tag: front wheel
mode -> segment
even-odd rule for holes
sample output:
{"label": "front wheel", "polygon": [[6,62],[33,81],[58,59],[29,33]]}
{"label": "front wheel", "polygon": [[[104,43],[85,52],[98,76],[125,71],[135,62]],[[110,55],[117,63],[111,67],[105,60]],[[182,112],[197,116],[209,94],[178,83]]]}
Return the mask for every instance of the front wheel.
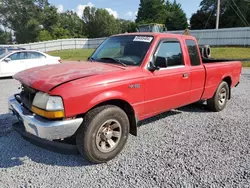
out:
{"label": "front wheel", "polygon": [[129,122],[128,118],[126,114],[123,110],[116,106],[110,105],[101,106],[94,109],[87,113],[84,119],[83,123],[77,132],[76,139],[76,144],[78,149],[82,156],[91,162],[96,163],[101,163],[106,162],[116,157],[120,153],[124,146],[127,140],[129,132]]}
{"label": "front wheel", "polygon": [[215,94],[214,95],[212,99],[207,100],[207,104],[209,109],[216,112],[222,111],[226,106],[227,102],[229,98],[229,92],[230,92],[228,84],[224,81],[222,81],[217,89]]}

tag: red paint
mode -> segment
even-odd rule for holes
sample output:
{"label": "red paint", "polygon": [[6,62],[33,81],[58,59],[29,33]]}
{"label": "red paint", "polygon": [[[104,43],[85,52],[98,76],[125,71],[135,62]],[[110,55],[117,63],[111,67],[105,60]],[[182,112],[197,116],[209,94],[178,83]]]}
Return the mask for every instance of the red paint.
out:
{"label": "red paint", "polygon": [[[232,88],[239,82],[242,69],[240,62],[211,63],[193,67],[190,62],[189,56],[185,42],[186,39],[196,40],[190,36],[155,33],[137,33],[135,34],[125,34],[128,35],[150,35],[154,36],[154,40],[144,59],[142,65],[137,67],[132,66],[124,67],[117,65],[94,62],[76,63],[67,63],[30,69],[16,74],[14,78],[27,85],[38,90],[62,97],[64,101],[65,111],[67,117],[72,117],[80,114],[84,114],[92,108],[101,103],[110,100],[117,99],[126,101],[133,107],[139,120],[147,118],[168,110],[186,105],[204,99],[208,99],[212,97],[221,81],[228,76],[232,81]],[[174,38],[179,40],[181,44],[185,63],[185,67],[174,69],[168,69],[159,71],[151,72],[147,69],[148,64],[159,42],[162,38]],[[140,84],[140,88],[129,88],[129,85]],[[183,74],[188,74],[188,78],[183,78]]]}

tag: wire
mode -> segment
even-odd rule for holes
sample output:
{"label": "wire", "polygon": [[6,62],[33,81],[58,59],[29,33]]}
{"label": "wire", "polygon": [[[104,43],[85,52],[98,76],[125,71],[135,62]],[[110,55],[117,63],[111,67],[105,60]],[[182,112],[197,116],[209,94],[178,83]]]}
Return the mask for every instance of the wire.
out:
{"label": "wire", "polygon": [[250,26],[248,22],[242,12],[237,5],[234,0],[231,1],[234,3],[234,4],[236,8],[237,8],[245,22],[246,22],[248,26]]}
{"label": "wire", "polygon": [[[213,11],[212,10],[207,21],[204,28],[203,29],[203,30],[206,29],[207,26],[210,19],[212,15]],[[199,43],[203,36],[204,32],[205,31],[203,31],[200,36],[198,40],[198,44]]]}
{"label": "wire", "polygon": [[204,28],[205,30],[211,17],[213,13],[213,12],[212,10],[207,21]]}
{"label": "wire", "polygon": [[247,22],[243,21],[245,20],[243,19],[242,18],[234,8],[228,1],[226,1],[229,5],[234,11],[245,25],[248,26],[249,26]]}
{"label": "wire", "polygon": [[[204,26],[203,30],[206,29],[207,26],[212,15],[214,10],[211,10],[211,12],[209,16],[207,22],[206,20],[205,28]],[[203,31],[200,36],[198,40],[198,44],[199,43],[203,36],[204,32],[205,31]],[[222,0],[222,1],[223,1],[224,0]],[[215,7],[214,8],[215,10]]]}

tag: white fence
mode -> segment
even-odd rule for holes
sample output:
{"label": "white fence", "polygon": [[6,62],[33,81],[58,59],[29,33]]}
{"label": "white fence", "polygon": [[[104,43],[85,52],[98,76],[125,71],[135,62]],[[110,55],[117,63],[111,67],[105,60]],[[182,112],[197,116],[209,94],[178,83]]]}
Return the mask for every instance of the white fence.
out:
{"label": "white fence", "polygon": [[[196,37],[199,42],[200,45],[203,45],[208,44],[212,46],[250,46],[250,27],[245,27],[243,28],[239,28],[221,29],[217,30],[213,29],[209,30],[190,30],[191,35],[195,37]],[[181,34],[185,31],[171,31],[169,33]]]}
{"label": "white fence", "polygon": [[70,49],[81,49],[83,48],[92,49],[96,48],[106,39],[104,38],[87,39],[81,38],[75,38],[71,39],[66,39],[54,40],[42,42],[31,43],[27,44],[9,45],[0,45],[1,46],[12,46],[25,48],[28,50],[37,50],[43,52],[54,51]]}
{"label": "white fence", "polygon": [[[243,28],[232,28],[228,29],[210,30],[190,30],[191,34],[196,37],[200,45],[208,44],[212,46],[250,46],[250,27]],[[104,38],[87,39],[81,38],[77,38],[73,39],[64,39],[41,42],[25,44],[13,45],[10,46],[14,46],[23,47],[29,50],[36,50],[44,52],[60,50],[71,49],[79,49],[86,48],[91,49],[96,48],[106,39]],[[180,34],[185,31],[169,31],[166,33],[171,33]],[[0,45],[1,47],[5,45]]]}

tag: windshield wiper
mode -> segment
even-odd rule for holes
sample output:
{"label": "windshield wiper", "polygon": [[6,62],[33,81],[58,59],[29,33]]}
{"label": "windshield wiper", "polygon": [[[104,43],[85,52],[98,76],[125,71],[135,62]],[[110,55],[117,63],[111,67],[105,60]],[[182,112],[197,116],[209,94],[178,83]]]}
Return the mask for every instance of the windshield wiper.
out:
{"label": "windshield wiper", "polygon": [[96,60],[92,57],[89,57],[88,60],[92,62]]}
{"label": "windshield wiper", "polygon": [[125,67],[127,67],[127,65],[122,62],[118,59],[109,57],[104,57],[99,59],[104,60],[111,60],[116,63],[118,63],[124,66]]}

